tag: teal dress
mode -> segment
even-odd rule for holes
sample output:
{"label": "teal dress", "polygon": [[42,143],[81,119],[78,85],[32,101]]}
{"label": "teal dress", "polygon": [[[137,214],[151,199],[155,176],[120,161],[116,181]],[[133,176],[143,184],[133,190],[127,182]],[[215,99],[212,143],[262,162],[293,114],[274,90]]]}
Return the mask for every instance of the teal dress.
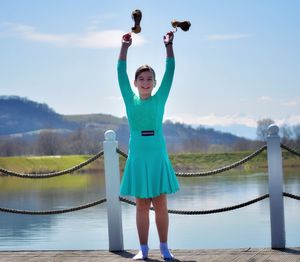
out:
{"label": "teal dress", "polygon": [[162,125],[165,105],[172,83],[175,66],[174,58],[167,58],[166,65],[166,70],[160,87],[156,94],[144,100],[135,95],[131,88],[128,77],[125,60],[119,60],[118,65],[118,81],[125,104],[130,130],[129,151],[121,183],[120,194],[124,196],[134,196],[138,198],[152,198],[164,194],[174,193],[179,190],[179,185],[176,176],[169,159],[162,130]]}

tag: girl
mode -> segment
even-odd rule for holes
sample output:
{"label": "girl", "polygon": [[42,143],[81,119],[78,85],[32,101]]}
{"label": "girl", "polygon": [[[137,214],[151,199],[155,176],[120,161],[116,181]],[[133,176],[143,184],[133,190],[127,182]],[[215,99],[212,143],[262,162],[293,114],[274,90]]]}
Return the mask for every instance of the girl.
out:
{"label": "girl", "polygon": [[125,34],[122,38],[122,44],[118,64],[118,81],[125,104],[130,130],[129,153],[121,183],[121,187],[120,191],[121,195],[128,195],[136,197],[136,221],[140,244],[140,251],[133,258],[134,260],[147,259],[148,255],[149,210],[151,202],[155,210],[155,216],[156,224],[160,241],[160,249],[162,257],[166,260],[174,258],[168,248],[167,242],[168,238],[168,226],[169,222],[167,208],[167,194],[176,192],[179,188],[178,182],[167,153],[166,146],[162,131],[162,124],[165,104],[170,90],[174,74],[175,64],[173,49],[172,45],[174,36],[171,31],[164,36],[164,41],[166,48],[166,69],[159,90],[152,96],[152,90],[156,85],[155,72],[149,65],[143,65],[138,68],[135,74],[134,86],[138,89],[139,96],[135,95],[131,88],[126,69],[127,52],[132,42],[131,33]]}

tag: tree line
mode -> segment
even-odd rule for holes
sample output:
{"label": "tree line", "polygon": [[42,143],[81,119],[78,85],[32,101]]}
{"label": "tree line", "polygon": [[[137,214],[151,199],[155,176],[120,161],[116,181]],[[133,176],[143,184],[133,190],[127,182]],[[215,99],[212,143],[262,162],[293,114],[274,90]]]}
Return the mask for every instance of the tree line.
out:
{"label": "tree line", "polygon": [[0,138],[0,156],[32,155],[58,155],[81,154],[95,154],[101,150],[103,145],[99,142],[103,140],[103,133],[91,132],[91,130],[81,128],[67,134],[64,134],[49,130],[42,131],[36,136],[32,138],[16,137],[10,137]]}
{"label": "tree line", "polygon": [[[279,130],[279,134],[281,138],[281,143],[294,148],[295,149],[299,150],[300,148],[300,124],[292,126],[285,125],[282,125]],[[274,120],[273,120],[269,118],[265,119],[262,119],[257,121],[257,129],[256,133],[258,141],[266,141],[268,133],[268,128],[271,124],[275,124]]]}
{"label": "tree line", "polygon": [[[12,136],[0,137],[0,156],[35,155],[57,155],[80,154],[95,154],[101,150],[102,150],[103,132],[87,128],[80,128],[72,132],[66,133],[60,133],[49,130],[42,131],[37,135],[29,138]],[[209,143],[205,136],[195,137],[189,137],[181,142],[180,145],[171,142],[167,143],[169,152],[173,153],[184,152],[223,152],[236,151],[255,150],[265,143],[267,135],[267,127],[275,122],[271,119],[262,119],[257,122],[257,128],[256,132],[257,136],[257,140],[241,139],[234,143]],[[280,127],[280,134],[282,143],[300,151],[300,125],[290,126],[285,126]],[[119,139],[119,148],[127,150],[127,139]]]}

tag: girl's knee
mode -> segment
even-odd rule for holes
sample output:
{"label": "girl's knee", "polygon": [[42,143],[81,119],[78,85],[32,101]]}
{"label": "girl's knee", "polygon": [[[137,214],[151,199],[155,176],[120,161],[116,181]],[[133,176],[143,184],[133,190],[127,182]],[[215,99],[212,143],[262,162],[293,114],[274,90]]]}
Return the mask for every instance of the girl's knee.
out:
{"label": "girl's knee", "polygon": [[151,199],[145,199],[137,198],[136,201],[136,205],[137,211],[142,212],[149,211],[151,203]]}
{"label": "girl's knee", "polygon": [[152,199],[153,206],[156,212],[159,211],[166,211],[167,209],[167,199],[166,195],[161,195],[157,197]]}

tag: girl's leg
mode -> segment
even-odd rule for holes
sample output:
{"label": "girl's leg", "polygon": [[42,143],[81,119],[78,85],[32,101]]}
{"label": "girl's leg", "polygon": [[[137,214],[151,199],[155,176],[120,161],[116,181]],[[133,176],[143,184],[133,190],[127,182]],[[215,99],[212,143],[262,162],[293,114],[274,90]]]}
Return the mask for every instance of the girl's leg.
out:
{"label": "girl's leg", "polygon": [[168,238],[168,232],[169,220],[167,208],[167,196],[164,194],[161,195],[152,199],[153,206],[155,210],[155,214],[156,224],[159,236],[160,242],[164,242],[163,243],[167,242]]}
{"label": "girl's leg", "polygon": [[167,208],[167,196],[165,195],[159,195],[161,196],[152,199],[153,207],[154,205],[155,213],[156,223],[160,241],[160,249],[162,256],[165,260],[172,259],[173,259],[174,256],[169,251],[167,242],[168,238],[168,232],[169,220]]}
{"label": "girl's leg", "polygon": [[146,199],[136,198],[136,220],[137,228],[140,242],[141,246],[142,244],[144,245],[148,243],[149,223],[149,213],[151,201],[151,199]]}
{"label": "girl's leg", "polygon": [[151,201],[151,199],[146,199],[136,198],[136,221],[139,238],[140,244],[140,249],[139,253],[135,256],[133,258],[134,260],[138,260],[147,258],[148,256],[148,243],[149,223],[149,212]]}

